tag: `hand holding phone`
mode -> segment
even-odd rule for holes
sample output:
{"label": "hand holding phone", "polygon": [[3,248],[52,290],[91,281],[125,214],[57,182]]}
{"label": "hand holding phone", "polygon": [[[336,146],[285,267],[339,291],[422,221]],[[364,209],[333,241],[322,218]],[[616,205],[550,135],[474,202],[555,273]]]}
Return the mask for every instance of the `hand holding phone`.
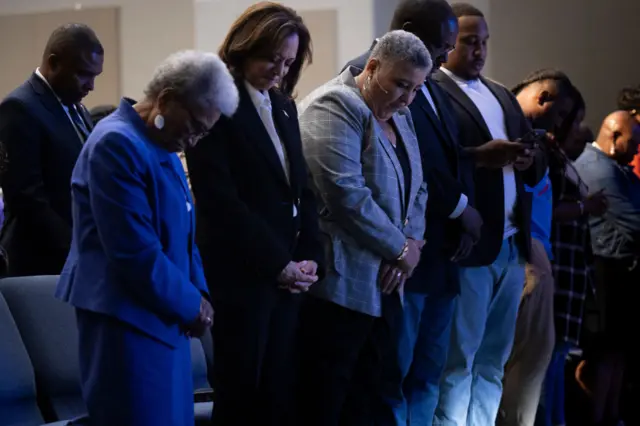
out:
{"label": "hand holding phone", "polygon": [[528,132],[521,138],[518,141],[521,143],[532,146],[530,147],[536,149],[537,145],[546,138],[547,134],[546,130],[542,129],[533,129]]}

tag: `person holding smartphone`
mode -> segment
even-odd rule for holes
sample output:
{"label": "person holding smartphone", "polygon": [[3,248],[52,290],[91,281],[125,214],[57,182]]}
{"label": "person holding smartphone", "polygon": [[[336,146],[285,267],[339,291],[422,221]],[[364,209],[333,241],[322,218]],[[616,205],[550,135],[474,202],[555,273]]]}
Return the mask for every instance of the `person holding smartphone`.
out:
{"label": "person holding smartphone", "polygon": [[[533,426],[536,414],[542,386],[555,343],[554,320],[553,314],[554,284],[551,262],[552,255],[551,242],[553,192],[548,166],[541,180],[536,185],[524,187],[532,198],[531,213],[531,255],[525,267],[525,285],[521,299],[517,318],[514,345],[508,362],[505,368],[504,389],[497,425]],[[572,85],[568,77],[560,71],[549,69],[542,69],[531,74],[521,83],[512,89],[525,115],[534,127],[518,140],[534,151],[547,151],[547,145],[572,109],[573,102],[570,95]],[[513,167],[520,167],[517,161]]]}
{"label": "person holding smartphone", "polygon": [[592,290],[592,274],[593,258],[588,217],[602,216],[608,209],[607,196],[602,192],[593,192],[583,181],[572,162],[572,152],[567,149],[566,141],[579,137],[581,124],[585,114],[585,103],[579,91],[574,87],[571,91],[574,107],[557,133],[555,139],[548,145],[549,173],[553,189],[553,208],[551,241],[553,254],[552,265],[555,285],[554,308],[555,345],[545,378],[543,395],[538,412],[545,426],[565,424],[564,405],[565,363],[568,352],[581,344],[582,324],[587,296]]}

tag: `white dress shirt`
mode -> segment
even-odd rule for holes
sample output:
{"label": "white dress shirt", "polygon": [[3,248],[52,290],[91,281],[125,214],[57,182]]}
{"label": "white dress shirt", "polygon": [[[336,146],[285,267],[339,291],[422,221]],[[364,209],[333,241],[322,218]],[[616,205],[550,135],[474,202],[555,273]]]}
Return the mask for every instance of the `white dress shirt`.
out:
{"label": "white dress shirt", "polygon": [[[58,101],[70,121],[78,136],[81,142],[84,142],[85,139],[83,135],[81,130],[78,129],[76,125],[69,112],[69,107],[63,104],[62,102],[41,72],[38,67],[35,72],[36,76],[40,78],[52,92]],[[74,108],[77,114],[81,117],[81,112],[77,109],[75,105],[71,106]]]}
{"label": "white dress shirt", "polygon": [[[450,219],[456,219],[463,213],[466,208],[468,204],[468,197],[463,193],[462,193],[456,206],[452,213],[449,216]],[[426,85],[423,84],[421,89],[428,102],[437,118],[440,119],[439,114],[432,96]]]}
{"label": "white dress shirt", "polygon": [[[249,83],[245,81],[245,86],[256,109],[270,137],[283,168],[283,169],[288,182],[290,179],[290,173],[288,157],[286,151],[286,149],[277,131],[273,118],[272,105],[270,97],[268,92],[263,92],[258,90]],[[294,203],[293,208],[293,217],[297,216],[297,208]]]}
{"label": "white dress shirt", "polygon": [[[509,140],[507,133],[504,112],[499,102],[489,88],[479,79],[467,81],[462,79],[454,74],[443,66],[441,69],[445,74],[449,76],[472,101],[480,112],[490,132],[493,139]],[[515,234],[518,230],[513,221],[514,211],[517,199],[517,190],[515,178],[515,172],[512,165],[508,165],[503,168],[504,202],[504,213],[505,217],[503,238],[507,238]]]}

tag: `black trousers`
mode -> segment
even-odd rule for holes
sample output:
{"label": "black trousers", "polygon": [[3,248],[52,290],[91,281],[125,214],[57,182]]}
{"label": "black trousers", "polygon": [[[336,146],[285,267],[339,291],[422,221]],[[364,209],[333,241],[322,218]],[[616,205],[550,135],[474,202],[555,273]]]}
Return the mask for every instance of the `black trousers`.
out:
{"label": "black trousers", "polygon": [[384,318],[377,318],[345,308],[331,302],[308,296],[304,302],[300,320],[300,363],[299,385],[297,390],[299,411],[297,424],[307,426],[373,426],[379,414],[381,377],[381,363],[389,342],[389,328]]}
{"label": "black trousers", "polygon": [[277,289],[275,284],[257,286],[241,300],[227,301],[214,298],[215,319],[212,329],[214,345],[214,362],[212,384],[214,388],[214,408],[212,425],[217,426],[295,426],[294,418],[293,389],[296,369],[295,342],[298,314],[302,296],[291,294],[287,291]]}
{"label": "black trousers", "polygon": [[640,296],[640,259],[631,258],[614,259],[595,256],[596,297],[604,322],[600,337],[603,348],[633,352],[634,340],[630,334],[630,330],[637,330],[636,326],[640,324],[635,314]]}

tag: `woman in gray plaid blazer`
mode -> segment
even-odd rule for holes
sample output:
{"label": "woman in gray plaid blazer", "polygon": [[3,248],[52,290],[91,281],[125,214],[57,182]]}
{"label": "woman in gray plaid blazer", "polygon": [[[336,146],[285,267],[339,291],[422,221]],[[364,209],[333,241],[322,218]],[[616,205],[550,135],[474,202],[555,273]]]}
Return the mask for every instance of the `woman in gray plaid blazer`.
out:
{"label": "woman in gray plaid blazer", "polygon": [[[380,321],[385,303],[401,303],[403,283],[418,263],[425,229],[426,185],[423,180],[420,154],[411,115],[407,108],[431,70],[432,62],[428,51],[418,38],[406,31],[393,31],[380,38],[373,50],[364,71],[350,68],[309,95],[299,106],[303,148],[320,211],[320,227],[326,254],[326,277],[310,288],[308,301],[302,313],[301,326],[302,361],[301,382],[303,386],[300,425],[337,425],[339,420],[349,425],[370,424],[366,396],[377,390],[367,382],[378,368],[372,366],[359,377],[352,378],[356,364],[361,368],[375,358]],[[353,383],[363,384],[363,388],[346,395]],[[347,396],[356,403],[345,404]]]}

